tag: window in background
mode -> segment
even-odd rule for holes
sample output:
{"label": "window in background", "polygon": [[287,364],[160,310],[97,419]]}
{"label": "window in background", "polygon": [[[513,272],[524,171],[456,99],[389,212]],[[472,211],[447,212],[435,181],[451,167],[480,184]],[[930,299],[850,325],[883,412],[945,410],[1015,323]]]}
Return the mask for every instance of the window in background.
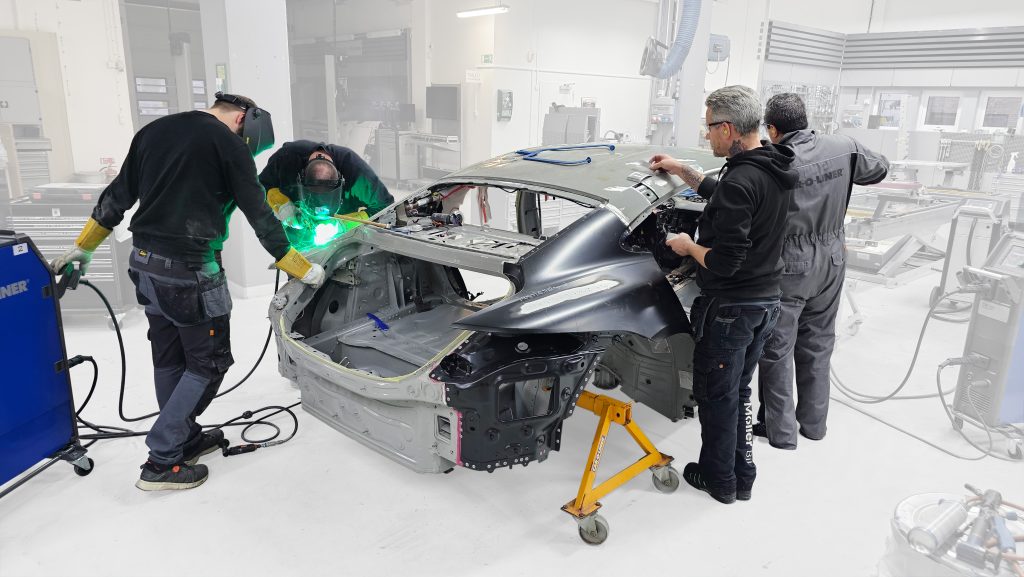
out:
{"label": "window in background", "polygon": [[982,127],[989,128],[1011,128],[1016,126],[1021,110],[1022,97],[988,97]]}
{"label": "window in background", "polygon": [[937,126],[956,126],[956,121],[960,98],[949,96],[930,96],[928,100],[926,111],[925,124]]}
{"label": "window in background", "polygon": [[902,115],[903,100],[906,95],[897,93],[881,93],[879,99],[878,115],[882,118],[881,127],[899,128],[901,124],[900,120]]}

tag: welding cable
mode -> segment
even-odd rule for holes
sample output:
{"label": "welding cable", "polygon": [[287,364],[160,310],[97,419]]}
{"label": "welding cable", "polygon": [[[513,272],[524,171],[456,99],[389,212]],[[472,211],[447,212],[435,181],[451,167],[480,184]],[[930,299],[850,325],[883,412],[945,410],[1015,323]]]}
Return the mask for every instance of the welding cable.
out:
{"label": "welding cable", "polygon": [[[285,407],[274,405],[244,412],[241,416],[219,425],[205,425],[203,429],[215,429],[230,426],[243,426],[242,437],[246,442],[266,447],[284,443],[291,439],[298,433],[298,416],[291,410],[302,403],[298,402]],[[86,447],[99,440],[103,440],[143,436],[148,434],[149,430],[139,431],[107,425],[99,425],[86,420],[79,416],[92,396],[98,381],[98,366],[91,357],[79,356],[72,359],[80,359],[77,364],[88,361],[92,363],[94,370],[94,379],[86,399],[76,413],[77,422],[96,432],[82,435],[78,438],[91,441]],[[84,279],[79,281],[93,290],[104,304],[113,323],[118,342],[121,359],[121,377],[118,408],[121,419],[127,422],[135,422],[157,415],[159,411],[145,416],[131,419],[124,417],[123,404],[126,383],[126,357],[123,338],[111,305],[101,290]],[[280,427],[266,420],[282,412],[287,412],[292,418],[294,427],[290,435],[282,440],[276,440],[281,433]],[[250,371],[236,384],[215,396],[220,397],[237,388],[251,376],[262,361],[268,348],[272,332],[271,328],[260,354]],[[265,425],[276,430],[270,438],[254,441],[246,438],[249,429],[257,425]],[[254,421],[241,421],[256,414],[273,409],[277,410]],[[275,293],[279,288],[280,270],[275,277]]]}
{"label": "welding cable", "polygon": [[[892,392],[884,396],[871,395],[859,392],[844,383],[838,376],[837,372],[830,365],[830,380],[846,395],[854,402],[866,404],[876,404],[891,400],[912,400],[924,398],[929,398],[935,394],[924,396],[920,395],[904,396],[897,397],[907,384],[915,368],[928,326],[938,305],[947,298],[953,295],[967,291],[961,288],[942,295],[930,308],[921,327],[912,358],[903,379]],[[944,393],[940,389],[939,394],[948,394],[948,392]]]}
{"label": "welding cable", "polygon": [[[834,386],[845,396],[852,401],[857,402],[868,402],[860,399],[867,399],[871,400],[878,399],[884,399],[884,397],[864,394],[856,391],[846,386],[840,379],[830,365],[830,378]],[[924,394],[894,396],[887,399],[894,401],[917,400],[932,399],[941,395],[938,393],[922,393]],[[942,397],[947,396],[955,391],[955,387],[940,392]]]}
{"label": "welding cable", "polygon": [[978,220],[977,218],[973,218],[969,231],[965,251],[965,260],[967,266],[973,266],[972,258],[974,237]]}
{"label": "welding cable", "polygon": [[959,324],[964,324],[969,323],[971,319],[970,315],[962,317],[951,317],[940,314],[933,314],[931,317],[939,321],[952,323]]}
{"label": "welding cable", "polygon": [[[220,429],[231,426],[243,426],[241,437],[244,442],[264,447],[282,444],[292,439],[297,434],[299,423],[297,416],[291,409],[301,405],[301,401],[287,406],[272,405],[251,411],[246,411],[240,416],[218,425],[210,426],[204,428]],[[288,437],[278,440],[282,432],[279,426],[266,420],[283,412],[287,413],[293,420],[293,429]],[[251,439],[247,436],[250,429],[259,425],[266,426],[274,429],[274,433],[269,437],[262,439]],[[254,421],[244,421],[241,419],[250,419],[257,414],[269,410],[275,411]]]}
{"label": "welding cable", "polygon": [[[159,415],[159,410],[139,417],[129,417],[124,414],[124,401],[126,389],[126,355],[123,337],[111,305],[105,295],[89,281],[82,279],[78,283],[88,287],[95,292],[102,302],[110,315],[118,343],[121,365],[121,373],[118,406],[118,411],[120,419],[125,422],[137,422]],[[227,389],[218,393],[214,398],[218,398],[235,390],[249,379],[262,362],[268,349],[273,332],[272,326],[268,331],[264,344],[258,357],[247,374],[239,381]],[[280,272],[278,269],[275,276],[275,293],[279,290]]]}
{"label": "welding cable", "polygon": [[76,416],[80,415],[91,399],[95,391],[97,385],[99,372],[98,365],[92,357],[79,355],[68,360],[68,365],[69,369],[83,362],[88,362],[92,365],[93,371],[93,379],[85,399],[76,411]]}
{"label": "welding cable", "polygon": [[947,315],[969,311],[973,308],[973,303],[964,303],[960,306],[957,306],[957,303],[953,302],[952,307],[946,310],[939,311],[937,310],[931,314],[932,318],[940,321],[954,323],[966,323],[970,322],[971,317],[969,314],[965,316],[955,317],[947,316]]}
{"label": "welding cable", "polygon": [[830,399],[839,403],[903,434],[931,447],[956,459],[968,461],[976,461],[984,459],[987,455],[973,456],[965,456],[957,454],[947,449],[893,423],[874,414],[867,411],[861,407],[838,396],[830,395]]}
{"label": "welding cable", "polygon": [[[270,339],[273,335],[273,326],[266,329],[266,340],[263,341],[263,348],[249,372],[238,382],[233,384],[225,390],[221,390],[213,399],[219,399],[233,390],[241,386],[243,382],[247,381],[256,372],[256,368],[263,362],[263,357],[266,356],[266,350],[270,345]],[[273,293],[277,295],[281,285],[281,270],[273,276]]]}
{"label": "welding cable", "polygon": [[97,287],[87,280],[81,279],[78,284],[86,286],[95,292],[104,305],[107,310],[116,335],[120,357],[120,384],[118,408],[119,415],[122,421],[127,422],[136,422],[158,415],[159,411],[135,418],[126,417],[124,413],[123,406],[126,384],[126,355],[123,337],[119,324],[108,299]]}

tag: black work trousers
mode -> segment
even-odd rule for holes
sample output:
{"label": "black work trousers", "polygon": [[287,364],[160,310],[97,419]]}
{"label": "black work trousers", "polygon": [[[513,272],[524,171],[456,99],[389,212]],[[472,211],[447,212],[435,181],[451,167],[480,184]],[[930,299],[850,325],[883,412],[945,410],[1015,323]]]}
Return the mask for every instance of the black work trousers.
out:
{"label": "black work trousers", "polygon": [[172,260],[134,248],[130,260],[129,275],[135,285],[138,302],[145,307],[153,358],[155,391],[160,413],[147,436],[146,443],[150,450],[149,460],[164,465],[173,465],[183,461],[183,447],[203,431],[196,421],[214,398],[233,359],[230,348],[230,320],[231,301],[223,271],[217,262],[195,264]]}
{"label": "black work trousers", "polygon": [[693,392],[698,408],[702,442],[699,463],[704,478],[714,493],[731,493],[739,489],[750,490],[756,477],[756,467],[753,460],[753,415],[750,382],[765,343],[780,315],[779,299],[733,300],[702,295],[695,300],[691,309],[691,321],[695,343],[693,362]]}

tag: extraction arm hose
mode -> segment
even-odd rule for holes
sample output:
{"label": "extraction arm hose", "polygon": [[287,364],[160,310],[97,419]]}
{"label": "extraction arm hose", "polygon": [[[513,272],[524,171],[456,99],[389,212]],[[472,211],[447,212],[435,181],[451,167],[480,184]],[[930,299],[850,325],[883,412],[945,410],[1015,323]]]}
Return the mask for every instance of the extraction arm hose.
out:
{"label": "extraction arm hose", "polygon": [[703,0],[684,0],[677,27],[676,36],[664,63],[656,75],[657,78],[664,79],[669,78],[679,72],[685,61],[691,48],[697,32]]}

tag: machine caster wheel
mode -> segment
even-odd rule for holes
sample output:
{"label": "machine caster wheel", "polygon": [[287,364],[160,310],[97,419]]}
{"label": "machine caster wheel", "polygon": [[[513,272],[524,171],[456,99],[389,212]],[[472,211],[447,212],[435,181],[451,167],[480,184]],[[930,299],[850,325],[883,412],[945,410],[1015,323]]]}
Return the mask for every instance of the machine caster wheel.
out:
{"label": "machine caster wheel", "polygon": [[680,484],[680,477],[678,472],[669,465],[653,472],[652,477],[652,481],[655,487],[659,492],[666,493],[672,493],[676,491]]}
{"label": "machine caster wheel", "polygon": [[94,461],[90,458],[87,457],[85,460],[87,464],[87,468],[76,464],[73,466],[74,472],[79,476],[84,477],[89,475],[93,471],[94,467]]}
{"label": "machine caster wheel", "polygon": [[600,514],[595,514],[583,519],[578,520],[579,526],[578,530],[580,538],[586,543],[592,545],[599,545],[607,540],[609,533],[609,526],[606,520]]}
{"label": "machine caster wheel", "polygon": [[964,423],[963,419],[959,417],[955,417],[953,420],[953,428],[957,431],[961,431],[963,428]]}

